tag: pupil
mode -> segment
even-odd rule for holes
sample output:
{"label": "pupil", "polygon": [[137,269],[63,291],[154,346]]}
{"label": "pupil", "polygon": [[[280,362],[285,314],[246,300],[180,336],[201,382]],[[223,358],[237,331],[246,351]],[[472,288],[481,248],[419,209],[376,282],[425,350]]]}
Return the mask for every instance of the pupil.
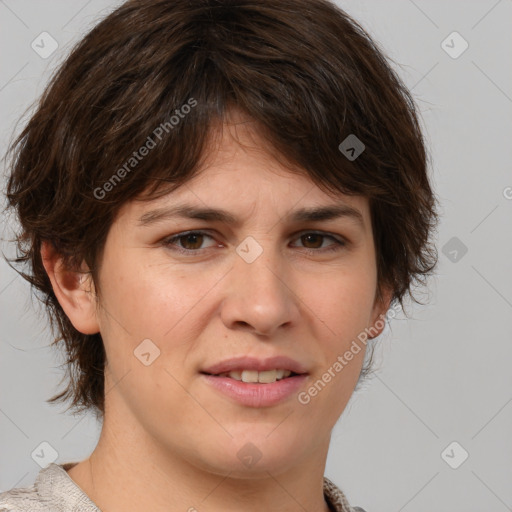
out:
{"label": "pupil", "polygon": [[[197,243],[197,239],[202,237],[202,235],[194,234],[189,234],[184,237],[186,241],[185,245],[188,245],[189,240],[192,239],[196,239],[196,245]],[[190,247],[184,247],[187,248],[192,249],[196,249],[200,247],[201,243],[199,243],[198,246]],[[192,245],[194,245],[194,242],[192,242]]]}
{"label": "pupil", "polygon": [[[308,235],[304,235],[304,238],[311,240],[312,237],[313,239],[313,243],[315,246],[315,248],[317,248],[321,246],[321,235],[315,234],[310,234]],[[314,244],[315,236],[318,242],[319,240],[320,242],[320,244]]]}

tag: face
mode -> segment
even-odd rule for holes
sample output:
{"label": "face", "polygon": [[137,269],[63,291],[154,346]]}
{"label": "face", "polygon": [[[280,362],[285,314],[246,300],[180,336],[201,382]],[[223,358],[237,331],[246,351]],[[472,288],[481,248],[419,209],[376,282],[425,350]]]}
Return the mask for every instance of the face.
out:
{"label": "face", "polygon": [[[106,419],[136,431],[161,453],[176,455],[199,467],[217,474],[280,471],[305,463],[327,448],[331,431],[354,390],[364,358],[364,346],[337,372],[332,369],[362,331],[372,326],[388,306],[375,303],[377,281],[375,253],[368,201],[361,197],[326,194],[304,175],[293,174],[266,152],[251,123],[226,125],[218,145],[200,174],[172,193],[151,202],[131,202],[124,205],[111,228],[107,238],[100,271],[101,305],[94,315],[104,341],[108,361],[106,376]],[[245,355],[262,361],[279,355],[292,359],[305,374],[275,383],[244,384],[230,377],[208,377],[201,372],[220,362]],[[234,219],[213,216],[200,218],[154,213],[184,205],[197,209],[222,210]],[[332,215],[321,221],[306,217],[304,209],[351,207],[352,214]],[[330,379],[312,396],[308,390],[331,369]],[[241,454],[262,458],[250,469]],[[287,367],[287,362],[277,362],[275,368]],[[269,391],[248,391],[269,386]]]}

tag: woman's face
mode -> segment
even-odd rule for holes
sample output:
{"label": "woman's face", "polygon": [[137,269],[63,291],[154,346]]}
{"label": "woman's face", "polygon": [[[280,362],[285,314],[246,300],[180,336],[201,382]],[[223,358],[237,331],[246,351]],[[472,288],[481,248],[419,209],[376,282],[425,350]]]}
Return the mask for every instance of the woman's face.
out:
{"label": "woman's face", "polygon": [[[262,149],[264,145],[247,123],[236,125],[236,136],[244,148],[234,140],[235,127],[225,125],[221,143],[200,175],[170,194],[152,202],[130,202],[123,206],[107,237],[99,278],[102,294],[97,319],[107,356],[105,421],[135,433],[143,449],[179,457],[203,469],[220,474],[245,475],[268,471],[279,472],[326,456],[331,431],[355,388],[364,358],[364,343],[356,353],[353,343],[361,332],[373,325],[389,304],[376,304],[376,263],[368,201],[360,197],[329,196],[306,177],[292,174]],[[259,360],[265,369],[265,359],[281,356],[292,359],[305,374],[274,383],[243,383],[232,377],[205,376],[204,371],[227,360],[246,356]],[[349,206],[361,216],[347,214],[316,220],[304,214],[311,209]],[[230,223],[219,214],[203,219],[193,217],[193,210],[217,210],[233,218]],[[149,214],[156,209],[161,213],[181,206],[183,216]],[[244,377],[274,380],[274,374],[244,373]],[[291,362],[270,362],[277,369],[285,369]],[[352,345],[352,359],[343,357]],[[317,392],[307,392],[317,382]]]}

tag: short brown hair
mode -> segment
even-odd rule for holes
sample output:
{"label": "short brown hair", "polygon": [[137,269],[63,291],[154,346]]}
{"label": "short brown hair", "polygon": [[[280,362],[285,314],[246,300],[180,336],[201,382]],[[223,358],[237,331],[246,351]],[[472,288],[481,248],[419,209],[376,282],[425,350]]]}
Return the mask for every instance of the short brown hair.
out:
{"label": "short brown hair", "polygon": [[[380,49],[360,25],[337,6],[325,0],[134,0],[126,2],[105,18],[78,43],[50,81],[26,127],[9,148],[11,172],[7,191],[10,207],[15,209],[23,230],[17,235],[18,257],[13,261],[27,263],[31,270],[21,274],[41,295],[52,325],[59,335],[52,344],[65,343],[70,382],[64,391],[47,401],[72,400],[71,408],[104,414],[104,376],[105,354],[101,334],[87,335],[75,330],[55,296],[40,255],[42,241],[50,241],[71,268],[79,271],[82,261],[87,263],[99,297],[98,269],[109,228],[121,206],[129,200],[159,198],[194,177],[215,122],[223,119],[232,106],[239,109],[256,121],[270,147],[327,191],[368,197],[376,251],[379,297],[384,285],[393,288],[393,300],[402,304],[406,293],[411,294],[412,281],[422,282],[437,264],[437,251],[428,238],[437,221],[436,203],[427,174],[428,157],[413,98]],[[356,136],[364,145],[364,151],[355,159],[338,148],[348,136]],[[133,156],[143,145],[148,149],[143,159]]]}

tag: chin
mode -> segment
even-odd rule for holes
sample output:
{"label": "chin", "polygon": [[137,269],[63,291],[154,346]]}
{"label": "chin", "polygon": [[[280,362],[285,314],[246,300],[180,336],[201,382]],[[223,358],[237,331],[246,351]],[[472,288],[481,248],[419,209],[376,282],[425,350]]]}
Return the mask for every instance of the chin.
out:
{"label": "chin", "polygon": [[233,436],[224,443],[220,439],[209,447],[203,447],[207,451],[199,464],[207,471],[221,475],[244,479],[268,477],[269,473],[276,474],[290,470],[299,463],[300,450],[304,442],[287,444],[286,439],[290,440],[289,436],[279,435],[275,426],[271,427],[267,424],[258,429],[243,429],[243,434],[237,435],[233,430],[228,429]]}

